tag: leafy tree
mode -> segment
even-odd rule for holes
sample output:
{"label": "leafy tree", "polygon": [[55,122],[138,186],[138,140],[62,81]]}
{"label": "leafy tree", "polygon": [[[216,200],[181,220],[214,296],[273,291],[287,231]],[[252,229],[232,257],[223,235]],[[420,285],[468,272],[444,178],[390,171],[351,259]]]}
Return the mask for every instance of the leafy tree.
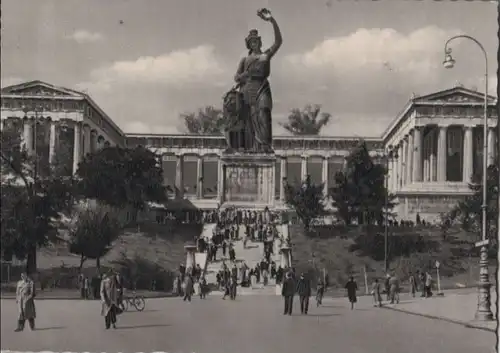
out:
{"label": "leafy tree", "polygon": [[14,255],[18,258],[27,260],[26,269],[27,273],[35,273],[37,266],[36,257],[37,249],[45,246],[57,239],[57,231],[62,212],[71,209],[73,188],[72,180],[66,178],[62,178],[52,175],[38,176],[35,169],[36,158],[28,154],[21,142],[19,131],[7,128],[1,131],[1,162],[2,190],[1,235],[2,255],[8,258]]}
{"label": "leafy tree", "polygon": [[288,131],[294,135],[319,135],[321,129],[329,123],[331,116],[329,113],[323,112],[320,115],[321,105],[307,105],[301,110],[296,108],[292,109],[288,117],[288,122],[281,125]]}
{"label": "leafy tree", "polygon": [[323,201],[323,184],[313,184],[309,175],[300,185],[285,184],[285,193],[286,203],[294,209],[298,216],[303,222],[305,229],[310,230],[311,221],[315,218],[324,214],[325,212]]}
{"label": "leafy tree", "polygon": [[100,259],[108,253],[112,247],[112,243],[120,236],[121,226],[116,216],[102,208],[88,208],[79,213],[73,225],[70,229],[68,247],[70,252],[80,256],[80,264],[79,269],[81,270],[86,259],[92,259],[96,260],[96,267],[100,272]]}
{"label": "leafy tree", "polygon": [[353,150],[347,158],[347,169],[337,173],[335,179],[337,184],[329,190],[334,205],[337,210],[338,217],[343,220],[346,224],[350,224],[353,218],[358,218],[358,224],[369,224],[380,223],[385,220],[385,201],[387,196],[387,212],[394,208],[394,195],[390,195],[385,185],[385,178],[387,171],[383,165],[374,163],[365,142],[361,142],[357,148]]}
{"label": "leafy tree", "polygon": [[[455,223],[459,224],[463,230],[481,235],[482,227],[482,218],[483,188],[482,179],[479,175],[469,187],[474,193],[463,201],[459,202],[442,221],[444,227],[450,227]],[[499,219],[498,199],[499,195],[499,170],[497,165],[489,165],[487,172],[487,223],[488,237],[491,241],[492,245],[496,244],[496,235],[498,231],[497,227]]]}
{"label": "leafy tree", "polygon": [[200,109],[196,112],[188,113],[181,114],[181,118],[184,122],[184,124],[188,132],[192,134],[207,135],[222,135],[224,131],[224,122],[223,115],[222,111],[212,106],[207,106],[206,108]]}
{"label": "leafy tree", "polygon": [[166,202],[166,193],[163,184],[163,172],[157,161],[157,157],[153,152],[141,146],[132,149],[117,147],[107,147],[93,154],[87,155],[79,165],[77,174],[79,178],[79,188],[82,195],[88,198],[97,200],[109,206],[121,208],[129,206],[136,212],[143,209],[148,202]]}

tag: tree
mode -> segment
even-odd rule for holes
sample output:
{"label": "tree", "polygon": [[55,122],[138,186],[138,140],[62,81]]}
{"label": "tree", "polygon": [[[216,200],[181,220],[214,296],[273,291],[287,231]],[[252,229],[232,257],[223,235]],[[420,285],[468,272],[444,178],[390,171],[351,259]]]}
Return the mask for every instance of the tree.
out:
{"label": "tree", "polygon": [[[376,222],[383,222],[385,219],[385,213],[394,208],[394,195],[390,195],[385,185],[385,178],[388,170],[382,165],[374,163],[365,142],[361,142],[357,148],[355,148],[347,158],[347,168],[343,171],[337,173],[335,179],[337,184],[329,190],[334,206],[337,210],[338,217],[344,221],[346,225],[350,224],[353,218],[358,218],[358,224],[372,224]],[[385,212],[385,203],[387,197],[387,209]]]}
{"label": "tree", "polygon": [[323,201],[323,184],[315,184],[311,182],[310,176],[307,176],[305,180],[299,185],[285,184],[285,193],[286,203],[295,210],[298,216],[302,221],[306,230],[310,229],[311,221],[315,218],[324,214],[325,212]]}
{"label": "tree", "polygon": [[194,112],[181,114],[181,118],[184,122],[184,124],[188,132],[192,134],[205,135],[222,135],[224,131],[224,123],[223,114],[221,110],[213,107],[214,106],[207,106],[206,108],[200,109],[195,113]]}
{"label": "tree", "polygon": [[288,117],[288,122],[284,124],[281,124],[285,129],[294,135],[318,135],[322,128],[329,123],[331,116],[329,113],[324,112],[320,114],[321,109],[321,105],[306,105],[304,109],[301,110],[296,108],[292,109]]}
{"label": "tree", "polygon": [[112,248],[112,243],[120,236],[121,226],[116,216],[107,211],[103,208],[88,208],[79,213],[69,232],[69,238],[68,247],[70,252],[80,256],[80,264],[79,269],[81,270],[86,259],[92,259],[96,260],[96,267],[100,272],[100,259],[106,255]]}
{"label": "tree", "polygon": [[[464,231],[475,233],[480,237],[482,229],[482,223],[483,186],[481,176],[478,176],[469,187],[473,191],[473,195],[467,197],[462,201],[457,204],[443,220],[443,227],[450,227],[454,223],[458,223]],[[499,173],[498,166],[494,165],[489,165],[487,172],[487,223],[488,237],[493,244],[496,244],[496,235],[498,231],[497,227],[499,218],[498,200],[499,194]]]}
{"label": "tree", "polygon": [[36,257],[37,249],[46,246],[57,239],[57,231],[62,212],[71,209],[72,202],[73,184],[71,179],[58,177],[50,174],[41,176],[37,175],[35,167],[36,158],[28,153],[22,144],[19,131],[7,128],[1,131],[1,161],[2,191],[1,234],[2,255],[8,258],[14,255],[20,259],[26,259],[26,270],[29,274],[36,272],[37,266]]}
{"label": "tree", "polygon": [[107,205],[120,208],[131,207],[136,213],[144,208],[148,202],[166,202],[166,193],[163,183],[163,172],[157,161],[157,157],[153,152],[141,146],[135,148],[107,147],[93,154],[87,155],[79,165],[77,175],[79,179],[79,190],[85,198],[95,199]]}

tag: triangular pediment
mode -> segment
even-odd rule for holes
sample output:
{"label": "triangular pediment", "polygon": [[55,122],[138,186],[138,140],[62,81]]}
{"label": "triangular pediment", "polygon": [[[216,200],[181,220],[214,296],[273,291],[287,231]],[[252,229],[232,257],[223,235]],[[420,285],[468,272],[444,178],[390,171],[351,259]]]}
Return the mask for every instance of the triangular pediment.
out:
{"label": "triangular pediment", "polygon": [[[427,95],[414,98],[412,102],[419,103],[431,102],[464,103],[484,103],[484,93],[462,87],[454,87],[454,88],[434,93]],[[493,104],[496,100],[496,98],[492,96],[488,96],[488,98]]]}
{"label": "triangular pediment", "polygon": [[84,95],[82,93],[69,89],[52,85],[41,81],[32,81],[23,83],[2,88],[1,91],[2,94],[16,94],[20,95],[43,96],[48,96],[52,97],[57,96],[77,97],[81,97]]}

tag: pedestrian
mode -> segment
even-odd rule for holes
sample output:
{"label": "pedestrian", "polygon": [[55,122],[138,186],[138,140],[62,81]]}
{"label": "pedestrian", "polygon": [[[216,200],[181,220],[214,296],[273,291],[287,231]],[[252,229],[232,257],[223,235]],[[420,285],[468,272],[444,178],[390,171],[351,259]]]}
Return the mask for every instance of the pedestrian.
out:
{"label": "pedestrian", "polygon": [[325,289],[325,285],[321,276],[318,279],[316,291],[316,298],[317,306],[318,308],[321,304],[322,306],[322,300],[324,293]]}
{"label": "pedestrian", "polygon": [[114,329],[116,329],[118,302],[118,295],[116,279],[112,271],[111,271],[103,277],[103,280],[101,281],[100,292],[100,296],[102,304],[101,314],[105,319],[105,328],[109,329],[111,325]]}
{"label": "pedestrian", "polygon": [[390,299],[390,277],[392,277],[388,274],[386,274],[386,277],[384,283],[384,289],[386,294],[386,298],[388,302]]}
{"label": "pedestrian", "polygon": [[231,301],[236,299],[237,289],[237,282],[236,278],[232,277],[230,280],[229,291]]}
{"label": "pedestrian", "polygon": [[415,297],[416,293],[418,290],[418,289],[415,277],[412,273],[413,272],[409,272],[409,276],[410,290],[410,295],[411,293],[412,297]]}
{"label": "pedestrian", "polygon": [[394,304],[395,302],[399,304],[399,280],[395,274],[393,274],[390,279],[389,281],[390,289],[389,288],[390,294],[390,304]]}
{"label": "pedestrian", "polygon": [[194,290],[194,286],[193,279],[191,273],[187,273],[185,277],[184,286],[183,291],[184,289],[184,294],[183,301],[184,301],[188,300],[190,303]]}
{"label": "pedestrian", "polygon": [[26,273],[21,273],[21,279],[17,282],[16,293],[16,303],[19,311],[17,327],[15,332],[23,331],[25,326],[25,322],[28,321],[31,330],[35,330],[35,326],[36,310],[34,301],[35,295],[35,287],[34,283]]}
{"label": "pedestrian", "polygon": [[306,315],[308,314],[309,300],[309,299],[311,295],[311,285],[309,279],[305,277],[304,273],[301,273],[300,277],[297,283],[297,292],[299,296],[300,300],[301,313]]}
{"label": "pedestrian", "polygon": [[381,286],[379,282],[378,278],[376,278],[373,283],[371,293],[373,297],[374,305],[375,306],[381,307],[382,305]]}
{"label": "pedestrian", "polygon": [[425,297],[428,298],[432,296],[433,295],[432,290],[432,277],[427,271],[425,274]]}
{"label": "pedestrian", "polygon": [[425,297],[426,295],[427,290],[426,289],[426,276],[424,272],[422,271],[421,273],[420,271],[419,278],[421,286],[421,297]]}
{"label": "pedestrian", "polygon": [[200,298],[202,299],[206,299],[206,295],[208,291],[208,286],[205,278],[203,275],[200,280]]}
{"label": "pedestrian", "polygon": [[347,291],[348,298],[350,303],[351,303],[351,310],[355,309],[354,308],[354,305],[357,301],[356,292],[358,288],[357,284],[354,279],[353,276],[350,276],[348,281],[345,286],[345,288]]}
{"label": "pedestrian", "polygon": [[291,274],[287,274],[282,286],[282,295],[284,299],[284,315],[292,315],[293,303],[293,299],[295,292],[295,282],[292,277]]}

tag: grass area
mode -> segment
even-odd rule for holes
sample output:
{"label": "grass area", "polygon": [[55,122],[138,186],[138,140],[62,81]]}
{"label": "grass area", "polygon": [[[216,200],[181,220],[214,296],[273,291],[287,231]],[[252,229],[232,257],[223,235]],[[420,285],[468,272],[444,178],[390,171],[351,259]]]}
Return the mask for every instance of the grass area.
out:
{"label": "grass area", "polygon": [[[297,272],[314,272],[318,275],[320,269],[325,268],[329,276],[330,284],[333,290],[343,288],[350,275],[354,276],[360,287],[360,292],[364,292],[365,274],[366,270],[369,287],[375,278],[383,278],[385,274],[383,256],[381,260],[376,260],[364,251],[352,251],[356,238],[365,232],[358,228],[332,228],[327,232],[321,232],[315,235],[306,235],[301,225],[293,225],[289,227],[293,245],[292,254],[293,264]],[[435,280],[437,276],[435,266],[436,259],[440,262],[441,289],[448,289],[475,285],[479,272],[479,260],[477,251],[469,255],[469,251],[475,239],[470,240],[471,236],[456,230],[451,232],[444,241],[438,229],[407,229],[393,230],[398,236],[423,235],[426,243],[432,243],[432,249],[423,253],[413,253],[409,256],[404,256],[392,258],[389,265],[390,272],[395,271],[404,282],[409,271],[414,273],[418,270],[429,271]],[[496,268],[496,263],[492,262],[490,269],[491,278],[493,278]]]}
{"label": "grass area", "polygon": [[[194,237],[200,234],[203,226],[190,224],[164,225],[149,223],[142,224],[138,227],[124,229],[123,233],[113,245],[112,249],[101,261],[102,267],[113,267],[113,262],[122,258],[123,255],[131,259],[137,256],[155,264],[167,271],[176,271],[180,263],[184,263],[186,258],[184,246],[187,242],[193,241]],[[39,250],[37,259],[38,269],[41,277],[53,277],[54,273],[77,274],[80,261],[80,257],[69,253],[66,244],[63,243]],[[96,260],[87,260],[84,264],[83,272],[90,277],[96,273]],[[17,281],[23,268],[12,268],[11,275],[11,281]]]}

